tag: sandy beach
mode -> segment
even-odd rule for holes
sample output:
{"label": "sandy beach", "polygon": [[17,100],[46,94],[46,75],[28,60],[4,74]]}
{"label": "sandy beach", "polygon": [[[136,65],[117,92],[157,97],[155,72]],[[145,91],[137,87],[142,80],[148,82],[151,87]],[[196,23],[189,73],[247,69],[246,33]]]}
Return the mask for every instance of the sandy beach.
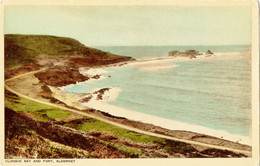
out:
{"label": "sandy beach", "polygon": [[215,130],[201,126],[175,121],[163,118],[153,116],[137,112],[123,108],[115,106],[114,106],[103,101],[89,101],[91,102],[83,103],[82,105],[102,111],[110,114],[114,116],[123,117],[124,117],[131,120],[138,121],[155,125],[164,128],[172,130],[181,130],[194,132],[208,135],[213,136],[227,140],[235,142],[237,142],[248,145],[251,145],[251,140],[249,137],[245,137],[238,135],[234,135],[227,133],[229,132],[219,130]]}
{"label": "sandy beach", "polygon": [[[73,86],[69,85],[67,86],[58,88],[54,90],[53,88],[54,97],[63,102],[78,109],[91,108],[105,112],[110,114],[114,116],[124,117],[130,120],[138,121],[151,124],[172,130],[182,130],[195,132],[217,137],[220,138],[248,145],[251,145],[251,141],[250,137],[245,137],[238,135],[234,135],[229,133],[225,131],[217,130],[210,129],[202,126],[194,125],[189,124],[148,115],[123,108],[112,105],[107,103],[107,101],[115,101],[119,94],[123,89],[115,87],[110,87],[106,90],[102,92],[102,99],[98,99],[98,89],[93,90],[84,95],[81,95],[66,93],[65,90],[68,86]],[[139,70],[145,72],[154,72],[162,70],[167,70],[175,66],[174,62],[185,61],[197,61],[220,60],[243,59],[247,59],[249,58],[248,54],[243,53],[229,53],[221,54],[211,55],[213,56],[201,55],[196,58],[192,59],[181,57],[174,58],[172,57],[162,57],[158,58],[142,59],[132,62],[122,63],[115,65],[110,65],[105,68],[81,68],[80,72],[85,75],[90,76],[100,75],[99,79],[106,79],[101,75],[108,72],[105,70],[108,68],[131,67],[135,67]],[[84,82],[78,84],[87,83],[94,83],[95,79],[91,79]],[[88,98],[88,102],[79,102],[84,98]]]}

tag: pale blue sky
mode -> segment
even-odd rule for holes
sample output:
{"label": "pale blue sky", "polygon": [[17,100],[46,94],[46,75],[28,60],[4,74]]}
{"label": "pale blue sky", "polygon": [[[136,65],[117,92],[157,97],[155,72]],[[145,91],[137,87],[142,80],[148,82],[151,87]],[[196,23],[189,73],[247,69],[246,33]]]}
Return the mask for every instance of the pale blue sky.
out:
{"label": "pale blue sky", "polygon": [[42,34],[72,37],[89,46],[100,46],[113,45],[117,46],[132,45],[220,45],[251,44],[251,7],[185,7],[163,6],[120,6],[116,7],[88,6],[78,6],[71,7],[59,6],[7,6],[5,9],[5,15],[4,30],[5,34]]}

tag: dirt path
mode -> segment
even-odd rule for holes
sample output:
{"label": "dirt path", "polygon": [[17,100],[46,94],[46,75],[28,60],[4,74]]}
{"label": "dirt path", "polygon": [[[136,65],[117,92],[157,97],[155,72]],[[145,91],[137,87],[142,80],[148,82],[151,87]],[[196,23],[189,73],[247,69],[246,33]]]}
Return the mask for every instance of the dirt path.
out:
{"label": "dirt path", "polygon": [[[5,89],[21,97],[40,103],[58,108],[72,112],[80,115],[87,116],[92,118],[97,119],[110,124],[132,131],[139,133],[144,134],[151,136],[167,139],[171,140],[176,141],[182,142],[194,145],[204,146],[205,147],[218,149],[223,150],[227,150],[239,153],[247,154],[247,155],[251,156],[251,151],[248,151],[231,148],[220,146],[203,143],[189,140],[181,139],[173,137],[160,134],[153,133],[151,132],[145,131],[135,128],[118,123],[105,119],[101,118],[97,116],[82,112],[75,109],[68,108],[55,104],[42,101],[29,97],[14,90],[5,84]],[[11,80],[13,80],[28,74],[34,74],[41,71],[42,71],[46,69],[42,69],[36,71],[30,72],[16,76],[12,78],[5,80],[5,83]]]}

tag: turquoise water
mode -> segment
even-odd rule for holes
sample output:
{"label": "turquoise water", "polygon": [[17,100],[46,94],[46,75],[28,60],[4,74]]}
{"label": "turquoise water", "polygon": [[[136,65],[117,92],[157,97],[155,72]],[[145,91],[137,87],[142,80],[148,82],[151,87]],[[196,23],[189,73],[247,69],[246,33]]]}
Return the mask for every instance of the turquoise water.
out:
{"label": "turquoise water", "polygon": [[224,60],[220,61],[211,61],[177,62],[175,67],[169,70],[151,73],[152,72],[142,72],[135,68],[129,68],[107,69],[108,73],[104,75],[107,78],[103,80],[98,80],[93,83],[75,85],[66,89],[67,92],[78,93],[84,93],[96,88],[111,87],[118,87],[123,90],[115,102],[109,102],[111,104],[129,109],[135,111],[155,116],[187,123],[199,125],[213,129],[226,131],[232,134],[236,134],[245,136],[249,136],[250,121],[250,68],[249,61],[245,60]]}

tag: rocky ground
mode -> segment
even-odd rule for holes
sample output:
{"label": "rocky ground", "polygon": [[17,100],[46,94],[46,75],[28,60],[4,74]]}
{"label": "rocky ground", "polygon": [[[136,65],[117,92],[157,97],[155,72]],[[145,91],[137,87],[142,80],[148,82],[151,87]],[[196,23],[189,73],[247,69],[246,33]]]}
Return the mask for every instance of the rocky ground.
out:
{"label": "rocky ground", "polygon": [[[149,143],[142,143],[134,142],[128,139],[122,138],[110,133],[102,131],[95,131],[83,132],[69,127],[65,127],[64,124],[77,124],[82,123],[90,118],[85,118],[69,121],[71,122],[61,122],[57,121],[49,122],[36,122],[29,114],[19,113],[7,108],[5,110],[5,126],[6,124],[5,133],[6,137],[5,142],[5,157],[8,158],[81,158],[174,158],[187,158],[236,157],[247,157],[246,155],[234,153],[226,150],[206,149],[192,146],[188,144],[175,141],[166,140],[164,141],[154,141],[153,144]],[[125,150],[129,148],[131,147],[131,150]],[[120,147],[125,147],[125,149],[119,148]]]}
{"label": "rocky ground", "polygon": [[[35,121],[33,116],[29,113],[17,113],[7,108],[6,118],[12,118],[5,120],[6,126],[14,126],[16,127],[6,128],[14,137],[6,138],[6,158],[12,158],[17,157],[18,154],[26,158],[34,158],[36,153],[37,157],[48,158],[63,157],[70,158],[127,158],[131,157],[152,158],[179,157],[183,158],[192,157],[250,157],[245,154],[234,153],[230,151],[213,149],[201,146],[192,146],[188,144],[174,141],[166,140],[159,142],[155,140],[151,143],[147,144],[141,143],[137,143],[125,138],[122,138],[109,131],[96,130],[94,129],[87,132],[80,131],[78,127],[88,122],[89,118],[85,117],[75,117],[43,123]],[[192,140],[205,143],[250,151],[251,147],[237,143],[201,134],[185,131],[175,131],[166,129],[150,124],[129,120],[123,117],[116,117],[100,111],[92,109],[86,109],[81,111],[101,117],[112,121],[143,130],[156,133],[183,139]],[[25,77],[21,77],[16,80],[8,82],[8,86],[16,90],[33,98],[44,101],[61,105],[66,107],[70,107],[56,99],[52,95],[52,91],[45,85],[43,81],[41,83],[34,75],[26,75]],[[98,148],[93,153],[93,149],[86,148],[85,141],[77,140],[79,137],[92,143],[94,138],[99,140]],[[21,138],[20,137],[20,133],[16,133],[16,129],[26,126],[30,132],[20,131],[23,133]],[[118,146],[133,147],[136,149],[129,151],[118,149]],[[32,140],[38,142],[34,144],[34,147],[23,146],[23,144],[31,144]],[[96,92],[100,98],[106,89],[102,89]],[[52,149],[56,149],[53,153],[47,152],[43,149]],[[11,94],[4,95],[9,98]],[[20,142],[20,138],[25,141],[26,142]],[[59,148],[53,145],[57,143]],[[28,84],[28,80],[30,80],[31,84]],[[22,86],[27,88],[18,88]],[[17,117],[13,121],[13,117]],[[104,147],[106,149],[103,154]],[[112,148],[107,149],[107,146]],[[143,137],[141,134],[139,138]],[[79,143],[72,143],[75,141]],[[10,149],[16,149],[15,151]],[[24,151],[20,151],[22,148]]]}
{"label": "rocky ground", "polygon": [[[33,112],[30,104],[21,102],[21,98],[11,93],[6,91],[5,96],[5,157],[8,158],[169,158],[182,158],[221,157],[251,157],[244,154],[234,153],[230,151],[224,150],[213,149],[200,146],[194,146],[185,143],[163,139],[156,138],[116,128],[107,125],[90,118],[84,117],[72,116],[62,119],[50,119],[45,112],[49,109],[42,109],[43,105]],[[51,45],[46,46],[46,49],[39,51],[40,47],[27,49],[31,45],[19,45],[15,44],[15,48],[9,47],[11,42],[16,43],[12,35],[6,45],[5,52],[14,53],[21,59],[17,63],[24,62],[25,59],[18,55],[24,55],[28,53],[34,54],[40,52],[38,56],[32,57],[26,60],[26,64],[12,66],[14,59],[7,55],[4,55],[8,65],[5,69],[5,78],[7,79],[28,72],[44,68],[47,69],[33,75],[29,75],[7,82],[8,86],[16,91],[35,99],[68,107],[71,107],[53,97],[51,89],[48,86],[58,87],[84,81],[90,79],[79,72],[80,67],[86,67],[104,66],[120,62],[130,61],[134,60],[133,58],[114,55],[83,46],[70,39],[61,39],[54,37],[47,37],[52,41],[58,42],[58,45],[64,44],[75,45],[70,51],[61,49],[56,53],[56,47],[50,52]],[[152,125],[126,119],[122,117],[116,117],[109,114],[92,109],[86,109],[82,111],[119,123],[144,130],[174,137],[228,147],[244,150],[251,150],[251,147],[205,135],[184,131],[174,131],[165,129]],[[86,130],[87,126],[98,123],[103,125],[104,129],[96,129],[97,125],[93,125],[93,130],[90,129]],[[62,54],[59,56],[49,56],[41,53],[48,53],[53,53]],[[43,116],[48,121],[38,121],[36,116]],[[102,94],[107,89],[104,89],[99,92],[98,98],[102,99]],[[39,36],[33,36],[31,43],[35,38],[39,39]],[[28,40],[25,36],[22,40]],[[20,103],[20,107],[15,105]],[[117,131],[123,131],[118,134]],[[98,75],[93,77],[99,78]]]}

